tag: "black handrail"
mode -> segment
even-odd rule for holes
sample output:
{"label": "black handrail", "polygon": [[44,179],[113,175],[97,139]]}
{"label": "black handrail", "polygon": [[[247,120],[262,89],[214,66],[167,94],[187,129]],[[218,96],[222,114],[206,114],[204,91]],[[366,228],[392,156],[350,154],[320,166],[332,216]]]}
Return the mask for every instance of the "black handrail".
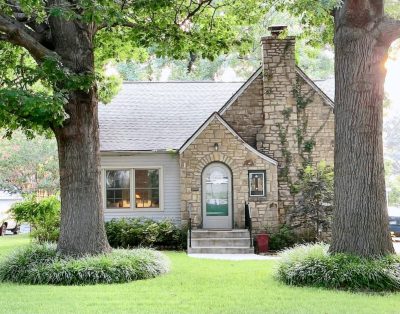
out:
{"label": "black handrail", "polygon": [[189,214],[188,224],[189,242],[189,248],[193,247],[192,246],[192,205],[189,201],[187,204],[188,215]]}
{"label": "black handrail", "polygon": [[251,214],[250,210],[249,205],[246,201],[245,203],[245,227],[249,230],[250,238],[250,247],[253,247],[252,230],[252,223]]}
{"label": "black handrail", "polygon": [[188,225],[189,237],[189,248],[193,247],[192,246],[191,244],[192,240],[191,242],[192,234],[192,219],[193,218],[189,217]]}

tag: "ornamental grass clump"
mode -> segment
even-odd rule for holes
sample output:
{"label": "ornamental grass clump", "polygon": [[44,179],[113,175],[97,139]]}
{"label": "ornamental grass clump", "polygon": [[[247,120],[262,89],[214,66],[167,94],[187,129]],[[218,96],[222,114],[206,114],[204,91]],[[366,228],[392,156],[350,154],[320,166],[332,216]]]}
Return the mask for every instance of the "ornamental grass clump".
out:
{"label": "ornamental grass clump", "polygon": [[93,256],[86,256],[78,258],[64,257],[58,254],[55,244],[44,243],[42,244],[33,244],[16,251],[0,263],[0,281],[28,284],[78,285],[122,283],[138,280],[153,278],[169,271],[169,262],[165,255],[159,252],[149,249],[122,250],[118,249],[114,250],[110,253]]}
{"label": "ornamental grass clump", "polygon": [[348,254],[330,254],[328,251],[329,246],[325,244],[305,244],[283,251],[275,274],[277,279],[289,285],[304,286],[310,286],[357,291],[374,291],[378,292],[389,291],[400,291],[400,257],[392,255],[375,259],[360,257]]}

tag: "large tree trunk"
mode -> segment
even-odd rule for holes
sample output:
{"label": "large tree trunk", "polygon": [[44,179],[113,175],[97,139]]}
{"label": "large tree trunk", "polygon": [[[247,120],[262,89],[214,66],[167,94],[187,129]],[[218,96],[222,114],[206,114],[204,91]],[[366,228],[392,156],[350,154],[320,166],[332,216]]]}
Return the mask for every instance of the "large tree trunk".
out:
{"label": "large tree trunk", "polygon": [[383,7],[364,7],[368,1],[346,1],[343,7],[336,12],[335,21],[336,26],[335,37],[335,78],[336,82],[335,107],[335,204],[331,251],[336,253],[340,252],[356,254],[362,256],[379,256],[394,252],[389,230],[385,188],[382,134],[382,119],[384,88],[384,83],[386,72],[384,65],[386,60],[390,43],[380,40],[378,32],[373,32],[383,15]]}
{"label": "large tree trunk", "polygon": [[[98,103],[96,86],[94,81],[88,91],[79,90],[79,86],[70,92],[68,103],[64,108],[68,116],[62,127],[55,129],[59,153],[61,200],[61,231],[58,246],[59,251],[65,255],[75,255],[96,254],[111,251],[107,239],[104,224],[104,216],[101,195],[101,177],[99,153]],[[94,77],[94,55],[93,40],[96,26],[78,21],[67,20],[61,17],[53,16],[49,21],[52,32],[54,49],[61,58],[62,65],[72,73],[82,76],[86,75]],[[52,2],[58,6],[65,5],[64,0],[53,0]]]}
{"label": "large tree trunk", "polygon": [[99,154],[98,108],[95,87],[88,93],[74,93],[68,107],[70,118],[64,126],[56,131],[59,152],[61,199],[62,206],[61,217],[61,231],[58,246],[59,251],[63,254],[70,255],[96,254],[106,252],[110,250],[105,233],[101,194],[101,176]]}

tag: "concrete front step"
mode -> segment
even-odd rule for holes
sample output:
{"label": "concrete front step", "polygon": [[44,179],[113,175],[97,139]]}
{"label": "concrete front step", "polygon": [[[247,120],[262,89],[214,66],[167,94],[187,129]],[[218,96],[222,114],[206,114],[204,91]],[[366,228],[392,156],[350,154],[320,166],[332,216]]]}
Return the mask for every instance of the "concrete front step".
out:
{"label": "concrete front step", "polygon": [[[250,235],[248,230],[244,229],[236,229],[232,230],[192,230],[191,247],[188,246],[188,253],[191,254],[253,254],[255,249],[250,247]],[[188,245],[189,243],[189,234],[188,236]]]}
{"label": "concrete front step", "polygon": [[191,247],[193,248],[188,248],[188,253],[191,254],[254,254],[254,248],[246,247]]}
{"label": "concrete front step", "polygon": [[250,238],[248,237],[246,238],[192,238],[192,247],[245,247],[250,246]]}
{"label": "concrete front step", "polygon": [[248,230],[244,229],[235,229],[233,230],[192,230],[192,239],[197,238],[244,238],[249,237],[249,233]]}
{"label": "concrete front step", "polygon": [[208,247],[212,246],[223,247],[243,247],[250,246],[250,238],[211,238],[193,239],[192,237],[192,247]]}

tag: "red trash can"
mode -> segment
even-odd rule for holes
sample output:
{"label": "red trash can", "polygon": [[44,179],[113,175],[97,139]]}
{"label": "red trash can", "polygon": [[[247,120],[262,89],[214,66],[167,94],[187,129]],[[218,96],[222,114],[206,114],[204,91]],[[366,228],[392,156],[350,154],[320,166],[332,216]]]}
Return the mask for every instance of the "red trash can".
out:
{"label": "red trash can", "polygon": [[267,234],[258,234],[257,236],[256,234],[256,239],[258,251],[260,253],[264,253],[268,252],[269,248],[269,238]]}

